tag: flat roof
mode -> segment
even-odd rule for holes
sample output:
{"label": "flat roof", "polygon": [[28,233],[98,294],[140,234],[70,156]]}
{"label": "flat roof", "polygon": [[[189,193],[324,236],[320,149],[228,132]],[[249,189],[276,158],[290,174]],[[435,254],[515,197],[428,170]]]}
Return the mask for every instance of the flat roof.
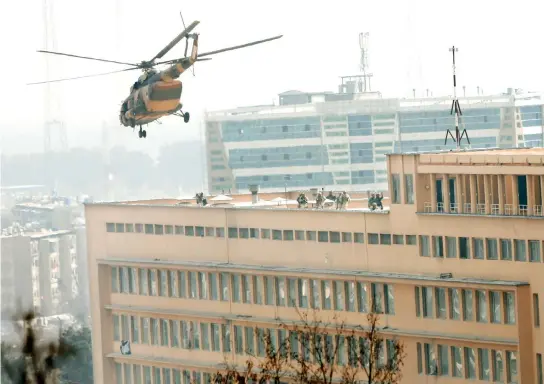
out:
{"label": "flat roof", "polygon": [[300,275],[300,274],[317,275],[336,275],[354,277],[402,280],[429,281],[430,282],[450,282],[467,284],[506,286],[514,287],[519,286],[526,286],[530,283],[521,281],[512,281],[489,279],[463,278],[441,278],[435,275],[394,273],[351,270],[318,269],[312,268],[297,268],[278,266],[268,266],[226,263],[222,262],[190,261],[126,258],[108,258],[104,259],[97,259],[98,264],[105,265],[121,265],[125,266],[129,263],[159,266],[186,267],[195,267],[215,269],[273,272]]}

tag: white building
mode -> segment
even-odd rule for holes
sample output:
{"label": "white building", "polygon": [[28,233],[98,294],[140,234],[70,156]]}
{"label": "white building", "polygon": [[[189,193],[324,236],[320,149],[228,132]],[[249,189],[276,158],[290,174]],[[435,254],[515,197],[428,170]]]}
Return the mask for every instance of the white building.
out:
{"label": "white building", "polygon": [[[265,193],[287,189],[324,188],[328,190],[385,190],[387,186],[385,153],[413,151],[418,152],[456,147],[451,138],[444,144],[448,128],[455,135],[454,117],[451,113],[452,97],[401,99],[384,99],[379,92],[358,93],[348,87],[340,92],[308,93],[289,91],[279,95],[279,105],[255,106],[206,113],[206,138],[208,187],[211,194],[247,191],[249,184],[258,184]],[[467,129],[472,148],[531,146],[541,146],[544,141],[542,118],[544,100],[541,94],[523,92],[509,88],[505,94],[464,97],[459,99],[463,115],[460,130]],[[467,147],[467,141],[463,138],[463,146]]]}

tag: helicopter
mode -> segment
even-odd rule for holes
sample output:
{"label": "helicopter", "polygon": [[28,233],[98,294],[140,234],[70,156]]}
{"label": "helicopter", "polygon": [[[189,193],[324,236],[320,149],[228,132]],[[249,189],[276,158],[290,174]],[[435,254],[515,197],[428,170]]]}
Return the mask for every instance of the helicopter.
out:
{"label": "helicopter", "polygon": [[[138,138],[146,138],[147,132],[142,127],[163,117],[170,115],[181,117],[187,124],[190,118],[189,112],[183,112],[180,100],[182,92],[182,82],[177,79],[197,61],[212,60],[207,56],[260,44],[281,38],[283,34],[273,37],[244,44],[198,54],[198,33],[191,33],[200,22],[195,21],[186,27],[182,17],[184,30],[150,60],[141,62],[136,64],[50,51],[40,50],[36,52],[125,65],[131,67],[111,72],[32,83],[26,85],[32,85],[94,77],[140,69],[144,72],[139,76],[138,80],[131,85],[129,96],[122,101],[119,117],[120,122],[123,126],[134,128],[139,125]],[[157,62],[184,38],[186,39],[184,57],[176,59]],[[189,39],[192,39],[192,48],[191,55],[187,56]],[[153,67],[159,65],[169,65],[164,70],[158,71]]]}

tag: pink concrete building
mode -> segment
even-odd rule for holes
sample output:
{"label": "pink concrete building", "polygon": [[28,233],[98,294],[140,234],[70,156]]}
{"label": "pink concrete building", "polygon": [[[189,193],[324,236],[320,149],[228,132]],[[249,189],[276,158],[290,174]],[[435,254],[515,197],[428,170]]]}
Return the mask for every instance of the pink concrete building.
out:
{"label": "pink concrete building", "polygon": [[[408,356],[403,372],[405,383],[459,383],[464,381],[529,384],[542,382],[544,342],[541,320],[544,292],[544,149],[518,149],[391,155],[387,158],[390,199],[382,212],[360,208],[367,203],[353,196],[347,209],[302,209],[250,204],[250,195],[236,196],[226,204],[204,207],[172,200],[120,203],[86,204],[95,383],[189,383],[189,379],[206,384],[226,355],[232,361],[244,361],[248,350],[262,355],[263,343],[257,336],[269,328],[277,338],[286,337],[278,328],[278,320],[297,319],[295,305],[303,310],[317,308],[325,317],[337,313],[350,324],[363,326],[372,302],[381,319],[384,338],[403,340]],[[121,349],[121,341],[130,342],[130,355]]]}

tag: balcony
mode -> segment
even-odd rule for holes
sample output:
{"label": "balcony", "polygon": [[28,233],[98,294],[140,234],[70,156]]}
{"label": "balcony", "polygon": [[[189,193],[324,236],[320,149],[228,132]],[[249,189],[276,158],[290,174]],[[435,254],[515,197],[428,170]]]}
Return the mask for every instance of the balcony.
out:
{"label": "balcony", "polygon": [[418,213],[432,214],[430,213],[441,214],[457,214],[491,216],[509,216],[544,217],[543,209],[543,205],[536,205],[532,206],[532,214],[529,214],[529,205],[517,205],[517,210],[513,210],[516,206],[512,204],[503,204],[503,211],[501,214],[500,204],[490,204],[490,213],[486,213],[486,205],[482,203],[476,204],[475,212],[472,212],[472,203],[464,203],[462,212],[459,211],[459,204],[455,203],[450,203],[449,208],[449,212],[446,212],[444,203],[438,202],[434,208],[432,202],[424,202],[424,211]]}

